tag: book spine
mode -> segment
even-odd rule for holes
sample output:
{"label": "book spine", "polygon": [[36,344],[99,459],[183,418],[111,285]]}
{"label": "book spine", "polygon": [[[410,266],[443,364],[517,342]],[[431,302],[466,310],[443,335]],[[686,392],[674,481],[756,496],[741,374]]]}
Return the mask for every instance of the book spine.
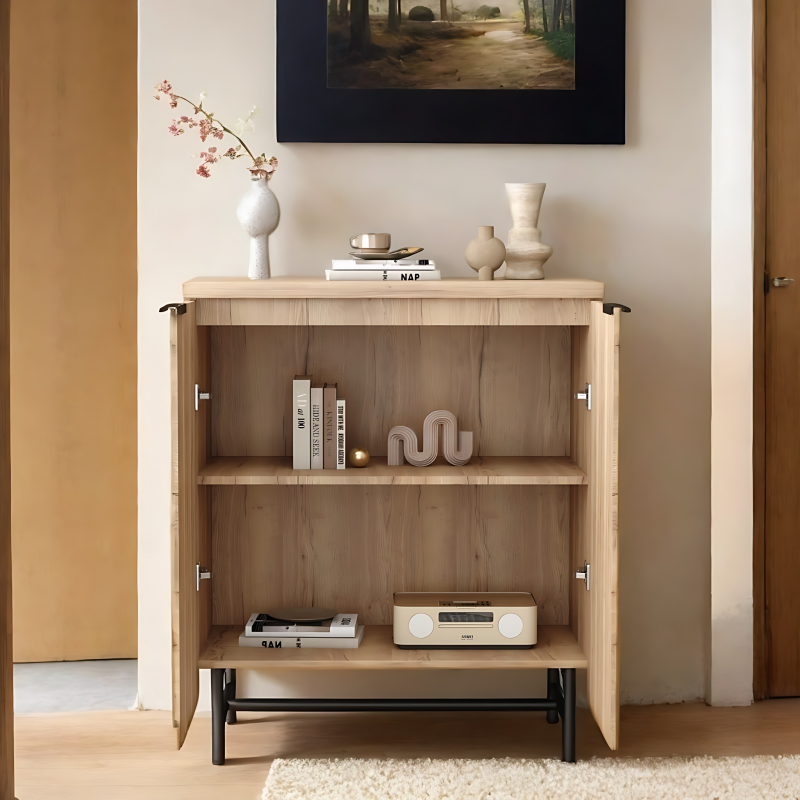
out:
{"label": "book spine", "polygon": [[239,646],[246,647],[258,647],[266,649],[357,649],[364,637],[364,626],[360,624],[355,637],[341,637],[332,639],[299,637],[293,638],[263,637],[257,638],[240,635],[239,640]]}
{"label": "book spine", "polygon": [[336,468],[342,470],[346,468],[346,438],[345,421],[346,413],[345,400],[337,398],[337,433],[336,437],[337,453]]}
{"label": "book spine", "polygon": [[323,465],[325,469],[336,469],[336,406],[337,384],[330,385],[326,384],[324,388],[324,411],[323,430],[324,442]]}
{"label": "book spine", "polygon": [[310,469],[323,469],[323,440],[322,429],[323,407],[323,387],[311,387],[311,452]]}
{"label": "book spine", "polygon": [[441,280],[441,270],[418,271],[412,270],[354,270],[350,271],[340,270],[326,270],[326,279],[330,281],[335,280],[366,281],[384,281],[411,282],[431,280]]}
{"label": "book spine", "polygon": [[401,261],[397,262],[387,261],[360,261],[332,260],[332,269],[338,271],[360,271],[364,270],[369,271],[383,270],[404,271],[408,270],[417,271],[432,271],[436,269],[435,262],[431,261],[424,264],[420,264],[409,261]]}
{"label": "book spine", "polygon": [[293,382],[293,469],[310,469],[310,379],[299,375]]}

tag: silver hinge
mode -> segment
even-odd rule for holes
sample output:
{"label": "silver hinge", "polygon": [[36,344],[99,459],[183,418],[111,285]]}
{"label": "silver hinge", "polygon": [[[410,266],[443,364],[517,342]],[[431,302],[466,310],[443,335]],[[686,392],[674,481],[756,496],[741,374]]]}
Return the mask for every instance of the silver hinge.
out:
{"label": "silver hinge", "polygon": [[204,392],[200,391],[199,384],[195,384],[195,410],[199,412],[199,402],[202,400],[211,400],[211,392]]}
{"label": "silver hinge", "polygon": [[579,392],[574,394],[574,399],[579,400],[586,400],[587,409],[591,411],[592,405],[592,397],[591,384],[587,383],[586,386],[585,392]]}
{"label": "silver hinge", "polygon": [[576,579],[584,580],[586,590],[589,591],[590,587],[590,565],[584,561],[584,566],[582,571],[576,571],[575,576]]}
{"label": "silver hinge", "polygon": [[202,568],[197,563],[196,568],[196,588],[199,593],[200,589],[200,581],[206,579],[211,579],[211,572]]}
{"label": "silver hinge", "polygon": [[795,282],[794,279],[783,277],[776,277],[772,279],[772,285],[777,288],[784,288],[790,285]]}

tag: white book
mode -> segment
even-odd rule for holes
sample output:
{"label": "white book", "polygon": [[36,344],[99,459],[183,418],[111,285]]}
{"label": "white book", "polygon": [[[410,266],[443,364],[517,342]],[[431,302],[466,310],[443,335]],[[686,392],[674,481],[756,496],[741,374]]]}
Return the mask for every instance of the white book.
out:
{"label": "white book", "polygon": [[336,442],[337,452],[336,469],[346,469],[346,437],[345,420],[346,414],[345,399],[337,397]]}
{"label": "white book", "polygon": [[337,260],[335,259],[331,261],[333,270],[342,270],[349,271],[387,269],[410,269],[420,271],[430,271],[436,268],[435,261],[426,259],[418,260],[407,259],[394,261],[392,260]]}
{"label": "white book", "polygon": [[261,638],[267,637],[336,638],[351,638],[356,635],[358,614],[338,614],[320,624],[309,622],[293,623],[273,618],[266,614],[256,612],[251,615],[246,625],[243,636]]}
{"label": "white book", "polygon": [[323,638],[301,637],[277,637],[273,636],[260,638],[250,637],[243,634],[239,637],[239,646],[246,647],[261,647],[267,649],[357,649],[363,639],[365,627],[359,624],[355,637]]}
{"label": "white book", "polygon": [[354,270],[350,271],[340,270],[325,270],[327,281],[338,280],[365,281],[406,281],[413,282],[423,280],[441,280],[441,274],[438,269],[423,271],[411,269],[399,270],[391,269],[373,270]]}
{"label": "white book", "polygon": [[320,385],[311,387],[311,446],[310,469],[323,469],[323,387]]}
{"label": "white book", "polygon": [[304,376],[296,375],[293,382],[293,469],[310,469],[311,442],[310,405],[311,376]]}

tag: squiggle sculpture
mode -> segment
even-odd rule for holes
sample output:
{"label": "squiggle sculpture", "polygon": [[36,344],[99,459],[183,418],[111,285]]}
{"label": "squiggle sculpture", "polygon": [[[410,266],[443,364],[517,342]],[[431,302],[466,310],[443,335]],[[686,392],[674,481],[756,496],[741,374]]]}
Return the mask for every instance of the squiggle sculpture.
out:
{"label": "squiggle sculpture", "polygon": [[403,464],[404,457],[411,465],[420,467],[429,465],[437,459],[439,442],[438,429],[441,425],[444,429],[443,435],[444,455],[449,463],[458,466],[466,465],[471,458],[473,447],[473,433],[458,431],[456,418],[450,411],[436,410],[427,416],[423,425],[423,449],[419,452],[417,437],[413,430],[406,426],[396,426],[388,433],[388,466],[399,466]]}

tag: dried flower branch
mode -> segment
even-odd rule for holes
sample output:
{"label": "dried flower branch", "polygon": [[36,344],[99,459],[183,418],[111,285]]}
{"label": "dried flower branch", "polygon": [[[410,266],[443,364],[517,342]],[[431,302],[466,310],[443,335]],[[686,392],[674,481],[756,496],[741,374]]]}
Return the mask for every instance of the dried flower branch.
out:
{"label": "dried flower branch", "polygon": [[[235,132],[214,118],[214,112],[207,112],[202,106],[207,94],[201,93],[199,102],[195,103],[173,92],[172,86],[166,79],[155,87],[156,91],[155,99],[160,100],[162,95],[169,98],[169,106],[173,109],[178,108],[178,101],[183,101],[192,107],[194,116],[183,115],[173,120],[167,129],[174,136],[178,136],[193,128],[197,127],[201,142],[205,143],[209,137],[220,140],[227,134],[236,139],[239,144],[219,155],[215,145],[195,156],[204,160],[195,172],[201,177],[207,178],[211,175],[209,167],[223,158],[234,160],[246,154],[252,159],[253,165],[247,168],[254,178],[264,178],[269,181],[273,177],[279,161],[274,156],[268,159],[264,153],[259,156],[254,156],[241,137],[247,132],[256,130],[253,119],[259,109],[253,107],[245,119],[238,119]],[[246,153],[240,153],[243,148]]]}

